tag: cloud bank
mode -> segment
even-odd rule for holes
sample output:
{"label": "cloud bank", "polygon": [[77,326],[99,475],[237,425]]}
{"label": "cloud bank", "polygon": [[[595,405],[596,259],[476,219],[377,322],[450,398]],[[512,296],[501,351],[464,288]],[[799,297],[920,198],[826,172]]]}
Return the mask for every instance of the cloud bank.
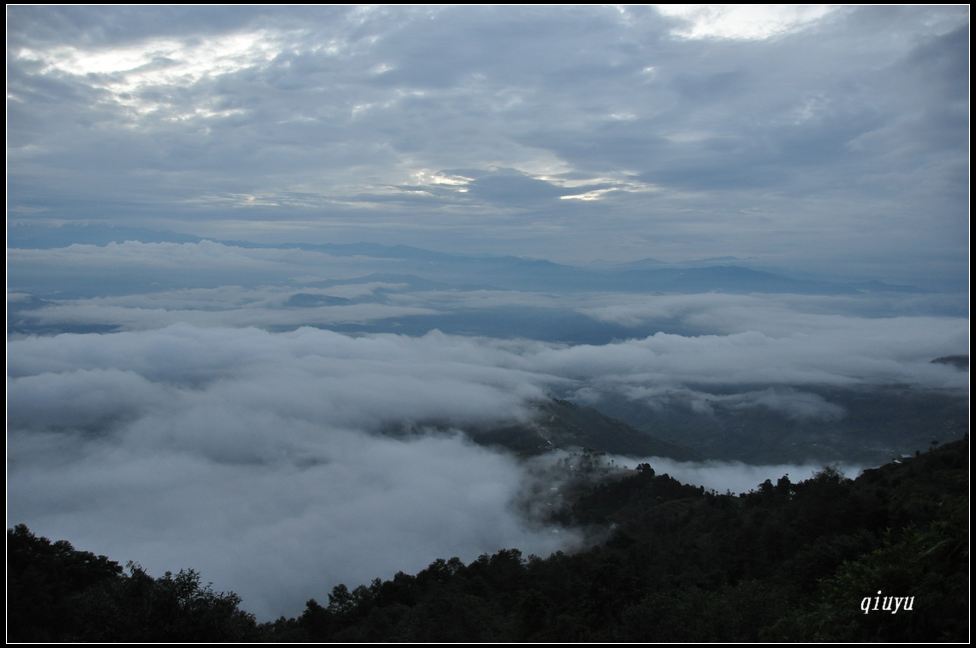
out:
{"label": "cloud bank", "polygon": [[480,362],[478,345],[434,336],[414,341],[389,338],[358,339],[310,329],[278,335],[251,329],[200,329],[185,325],[149,332],[91,336],[68,335],[14,341],[8,390],[9,410],[8,520],[27,522],[40,533],[65,538],[120,559],[137,559],[155,573],[193,565],[220,588],[235,589],[261,617],[296,613],[308,596],[322,598],[337,582],[360,583],[401,570],[418,570],[437,557],[464,556],[465,560],[510,545],[542,555],[574,544],[572,531],[534,527],[514,510],[525,475],[515,460],[447,434],[397,439],[374,434],[386,423],[436,418],[460,424],[512,419],[524,415],[523,402],[539,396],[541,380]]}
{"label": "cloud bank", "polygon": [[[634,468],[641,463],[649,463],[657,474],[667,474],[683,483],[703,486],[707,489],[723,493],[730,491],[737,494],[755,490],[759,484],[768,479],[775,483],[778,478],[787,475],[793,483],[808,479],[823,469],[824,465],[802,464],[756,465],[737,462],[712,461],[700,462],[683,462],[661,457],[652,457],[640,459],[625,457],[614,457],[614,463],[622,467]],[[831,466],[848,478],[856,478],[864,467],[847,464],[839,464]]]}
{"label": "cloud bank", "polygon": [[[754,296],[688,311],[725,332],[702,335],[657,334],[597,345],[451,335],[436,331],[420,336],[386,334],[352,335],[308,327],[282,332],[246,327],[212,326],[214,295],[233,305],[224,315],[241,324],[240,304],[252,301],[256,313],[276,314],[291,293],[276,287],[185,290],[64,302],[59,308],[114,317],[113,307],[134,312],[144,308],[208,324],[179,323],[151,329],[147,320],[119,322],[134,329],[113,333],[17,337],[8,341],[8,519],[123,559],[137,559],[154,572],[194,565],[220,588],[234,589],[260,615],[294,614],[308,596],[322,597],[337,582],[359,583],[403,569],[419,569],[437,557],[456,555],[466,558],[511,545],[541,555],[579,540],[571,531],[541,527],[520,514],[520,499],[535,473],[511,457],[471,445],[460,436],[444,433],[392,438],[381,433],[396,424],[489,425],[528,419],[534,401],[558,394],[584,399],[608,392],[651,403],[689,397],[704,406],[763,407],[828,421],[844,413],[818,395],[802,391],[804,385],[865,385],[896,382],[927,388],[965,390],[969,375],[930,359],[968,349],[968,326],[963,318],[830,316],[790,319],[786,327],[772,315],[783,303],[773,300],[757,311]],[[757,468],[675,466],[673,473],[722,490],[752,487],[768,474]],[[338,284],[308,298],[371,299],[388,284]],[[710,384],[743,384],[737,394],[703,395],[695,390]],[[492,303],[504,295],[480,294],[471,298]]]}

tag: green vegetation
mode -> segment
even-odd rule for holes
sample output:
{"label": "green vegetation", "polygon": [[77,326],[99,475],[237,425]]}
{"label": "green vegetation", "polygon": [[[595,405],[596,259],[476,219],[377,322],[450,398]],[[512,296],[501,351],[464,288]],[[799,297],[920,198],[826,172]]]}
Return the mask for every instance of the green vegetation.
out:
{"label": "green vegetation", "polygon": [[[917,450],[927,450],[933,442],[952,441],[967,433],[969,424],[969,399],[965,392],[892,385],[882,386],[803,386],[802,394],[822,401],[810,403],[811,413],[823,408],[822,415],[798,416],[790,409],[774,409],[754,404],[745,405],[736,398],[748,387],[742,385],[698,385],[693,388],[711,396],[707,408],[700,410],[678,401],[655,407],[617,395],[608,395],[595,406],[607,415],[663,442],[681,444],[694,458],[732,460],[761,464],[794,463],[850,463],[864,465],[877,465]],[[773,400],[793,398],[800,394],[796,389],[755,385],[749,390]],[[831,408],[838,414],[831,417]],[[681,457],[665,454],[656,456]]]}
{"label": "green vegetation", "polygon": [[[586,550],[542,559],[508,549],[464,565],[459,559],[438,560],[416,575],[402,574],[353,589],[335,586],[326,605],[310,600],[301,616],[260,625],[241,610],[236,595],[214,593],[193,571],[153,579],[134,565],[125,573],[116,562],[33,536],[23,525],[8,531],[8,639],[16,641],[178,641],[182,640],[359,641],[756,641],[966,641],[968,636],[968,440],[961,440],[847,480],[830,468],[796,485],[785,477],[737,497],[681,484],[645,464],[630,474],[607,478],[577,491],[567,507],[555,513],[557,521],[603,532],[603,541]],[[861,602],[881,590],[884,596],[915,597],[913,610],[862,612]]]}
{"label": "green vegetation", "polygon": [[466,430],[470,437],[478,443],[507,449],[525,455],[535,454],[554,449],[586,448],[608,453],[642,457],[655,456],[672,458],[678,460],[693,460],[701,457],[676,443],[661,440],[646,432],[640,431],[623,422],[606,416],[594,408],[578,405],[559,398],[535,403],[536,419],[530,424],[514,424],[509,426]]}
{"label": "green vegetation", "polygon": [[198,572],[187,570],[153,579],[137,564],[129,563],[126,570],[106,557],[76,550],[66,541],[52,542],[34,535],[22,524],[7,532],[7,640],[14,642],[63,642],[70,641],[103,642],[122,641],[143,642],[239,641],[257,638],[254,617],[239,609],[240,599],[234,594],[215,593],[209,586],[202,585]]}

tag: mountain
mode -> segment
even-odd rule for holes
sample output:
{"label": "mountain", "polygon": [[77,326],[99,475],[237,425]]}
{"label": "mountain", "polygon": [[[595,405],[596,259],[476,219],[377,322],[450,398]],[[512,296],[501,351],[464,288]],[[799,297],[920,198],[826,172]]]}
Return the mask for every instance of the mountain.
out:
{"label": "mountain", "polygon": [[889,284],[878,281],[854,283],[792,277],[779,272],[751,268],[735,257],[718,257],[689,262],[667,263],[652,259],[620,264],[601,264],[586,266],[565,265],[542,259],[498,255],[463,255],[432,251],[403,245],[389,246],[374,244],[284,244],[275,246],[236,242],[227,243],[249,247],[280,247],[322,251],[341,256],[365,256],[401,261],[405,266],[400,270],[435,280],[501,289],[566,292],[593,291],[620,292],[727,292],[738,293],[759,292],[813,294],[852,294],[860,292],[919,292],[914,287]]}
{"label": "mountain", "polygon": [[[521,456],[533,456],[552,450],[574,450],[641,457],[656,456],[682,460],[694,460],[698,455],[681,445],[657,438],[648,433],[640,431],[621,421],[613,419],[590,407],[580,406],[564,400],[553,399],[534,403],[534,417],[528,422],[503,425],[466,426],[461,429],[470,439],[479,444],[511,451]],[[439,429],[446,432],[457,430],[456,426],[435,421],[423,421],[414,423],[390,425],[383,432],[395,436],[407,436],[426,433]]]}
{"label": "mountain", "polygon": [[[959,441],[923,455],[868,471],[852,482],[827,469],[808,481],[793,484],[786,477],[743,496],[718,495],[681,484],[645,465],[632,474],[600,481],[578,496],[562,519],[612,530],[603,542],[575,554],[526,559],[516,550],[502,551],[465,565],[456,559],[437,561],[415,576],[403,575],[352,590],[336,586],[326,606],[310,601],[301,617],[273,624],[277,640],[358,641],[696,642],[745,641],[965,641],[968,635],[968,441]],[[898,615],[872,607],[878,594],[879,608],[892,609],[894,595],[906,606]]]}
{"label": "mountain", "polygon": [[949,365],[964,371],[968,371],[969,367],[969,355],[951,355],[949,356],[944,356],[936,358],[931,361],[932,363]]}
{"label": "mountain", "polygon": [[748,267],[746,260],[726,256],[680,262],[668,263],[649,258],[625,263],[601,263],[578,266],[558,263],[543,259],[500,255],[447,253],[404,245],[387,245],[372,243],[260,243],[236,240],[208,239],[181,233],[101,224],[66,224],[56,227],[18,223],[8,228],[8,248],[56,248],[78,243],[103,246],[109,243],[127,241],[193,243],[208,242],[253,249],[303,250],[359,259],[370,258],[380,260],[386,276],[409,275],[455,287],[568,293],[577,292],[639,292],[684,293],[718,292],[739,293],[854,294],[862,292],[919,292],[916,288],[875,281],[848,282],[796,276],[786,271]]}
{"label": "mountain", "polygon": [[292,295],[285,301],[283,305],[290,308],[310,308],[324,306],[338,306],[356,303],[351,299],[326,295],[300,292]]}
{"label": "mountain", "polygon": [[863,473],[853,481],[827,469],[806,482],[792,483],[785,477],[741,496],[723,495],[681,484],[647,464],[594,481],[553,517],[562,523],[603,530],[602,540],[571,554],[524,558],[517,549],[506,549],[466,564],[456,558],[436,560],[415,576],[403,573],[356,588],[334,586],[326,606],[310,599],[301,615],[261,625],[240,609],[241,600],[231,593],[215,593],[192,569],[154,579],[131,563],[127,573],[113,560],[36,536],[22,525],[7,531],[7,641],[56,641],[507,642],[796,642],[964,642],[969,633],[968,483],[969,443],[965,439]]}
{"label": "mountain", "polygon": [[564,400],[554,399],[537,405],[537,416],[531,423],[473,430],[468,432],[475,441],[486,445],[499,446],[525,454],[535,454],[554,449],[584,449],[598,452],[639,457],[657,456],[683,460],[693,460],[697,455],[681,445],[660,439],[646,432],[639,431],[623,422],[609,417],[590,407],[580,406]]}
{"label": "mountain", "polygon": [[895,385],[854,387],[808,386],[794,388],[778,386],[699,386],[698,399],[685,401],[675,400],[652,405],[618,395],[606,395],[593,406],[602,412],[662,441],[676,444],[705,459],[736,460],[751,463],[827,463],[838,462],[873,465],[961,436],[969,429],[968,395],[952,391],[916,388]]}

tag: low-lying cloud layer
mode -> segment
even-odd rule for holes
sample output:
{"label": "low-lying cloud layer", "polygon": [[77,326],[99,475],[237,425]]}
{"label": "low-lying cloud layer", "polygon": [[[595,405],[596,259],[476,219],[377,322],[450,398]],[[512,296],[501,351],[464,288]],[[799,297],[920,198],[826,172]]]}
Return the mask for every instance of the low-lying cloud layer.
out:
{"label": "low-lying cloud layer", "polygon": [[322,600],[339,581],[355,585],[402,570],[417,571],[437,557],[460,556],[469,561],[481,553],[514,546],[537,555],[572,546],[575,536],[568,530],[530,527],[512,508],[524,476],[513,459],[472,446],[458,437],[428,437],[401,441],[294,420],[278,414],[246,408],[197,407],[182,413],[171,403],[116,430],[109,438],[90,438],[80,434],[10,431],[9,520],[27,522],[34,530],[122,560],[135,559],[155,574],[192,565],[220,589],[232,589],[244,597],[245,607],[263,618],[297,614],[309,596]]}
{"label": "low-lying cloud layer", "polygon": [[[613,460],[618,465],[624,467],[636,467],[639,463],[646,462],[654,468],[657,474],[667,474],[683,483],[703,486],[707,489],[723,493],[730,491],[737,494],[755,490],[764,480],[769,479],[774,482],[785,475],[794,483],[808,479],[825,468],[821,465],[807,464],[789,464],[755,465],[732,461],[683,462],[661,457],[653,457],[637,460],[625,457],[618,457]],[[846,477],[855,478],[859,475],[863,467],[847,464],[830,466]]]}
{"label": "low-lying cloud layer", "polygon": [[419,340],[349,337],[311,329],[280,335],[252,329],[200,329],[184,325],[151,332],[25,339],[12,344],[9,389],[9,521],[25,521],[40,533],[65,538],[116,558],[138,560],[155,573],[186,566],[197,567],[220,588],[235,589],[260,616],[297,613],[306,597],[320,597],[341,580],[354,585],[401,570],[417,570],[438,557],[459,555],[467,559],[510,545],[541,554],[573,544],[572,532],[533,527],[513,509],[524,475],[514,459],[472,445],[458,436],[428,436],[398,440],[372,434],[386,422],[434,418],[477,423],[521,416],[524,400],[539,397],[543,381],[481,362],[477,344],[435,336]]}
{"label": "low-lying cloud layer", "polygon": [[[394,439],[378,433],[392,423],[437,421],[459,426],[510,422],[530,417],[530,403],[549,394],[619,390],[635,399],[667,398],[665,386],[715,381],[794,385],[893,382],[963,389],[967,377],[952,367],[929,363],[931,357],[965,348],[967,329],[958,319],[874,319],[833,328],[815,327],[784,338],[757,332],[691,337],[661,334],[604,345],[564,345],[528,340],[502,340],[431,333],[417,338],[390,334],[353,336],[308,327],[280,334],[253,328],[203,328],[187,324],[108,334],[65,334],[8,341],[9,522],[25,521],[42,534],[62,537],[120,559],[136,559],[155,572],[187,566],[199,567],[218,587],[234,589],[262,616],[296,613],[305,597],[322,596],[336,582],[358,583],[402,569],[415,571],[435,558],[457,554],[465,558],[511,545],[538,554],[573,545],[573,532],[540,527],[522,517],[515,505],[532,473],[513,459],[446,433]],[[797,416],[840,415],[818,397],[790,389],[746,390],[739,396],[722,396],[724,406],[742,403],[796,411]],[[684,473],[720,490],[752,487],[764,471],[707,466]]]}
{"label": "low-lying cloud layer", "polygon": [[12,248],[6,253],[13,286],[31,292],[55,291],[72,295],[98,295],[127,294],[176,288],[211,288],[226,285],[253,285],[297,280],[336,279],[361,275],[382,270],[385,260],[375,258],[365,259],[353,256],[336,257],[325,252],[282,248],[258,248],[229,245],[208,241],[179,243],[171,242],[145,242],[132,240],[101,245],[76,244],[50,249]]}

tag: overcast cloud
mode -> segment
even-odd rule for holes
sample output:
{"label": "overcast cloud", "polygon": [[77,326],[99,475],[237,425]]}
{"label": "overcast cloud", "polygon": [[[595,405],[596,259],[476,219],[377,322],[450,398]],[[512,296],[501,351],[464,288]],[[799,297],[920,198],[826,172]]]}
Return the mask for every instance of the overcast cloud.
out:
{"label": "overcast cloud", "polygon": [[853,7],[665,9],[649,7],[19,7],[7,10],[9,216],[17,222],[107,221],[240,240],[405,242],[438,249],[512,253],[565,260],[628,259],[652,256],[671,260],[730,254],[811,269],[887,279],[961,280],[965,275],[968,189],[968,7]]}

